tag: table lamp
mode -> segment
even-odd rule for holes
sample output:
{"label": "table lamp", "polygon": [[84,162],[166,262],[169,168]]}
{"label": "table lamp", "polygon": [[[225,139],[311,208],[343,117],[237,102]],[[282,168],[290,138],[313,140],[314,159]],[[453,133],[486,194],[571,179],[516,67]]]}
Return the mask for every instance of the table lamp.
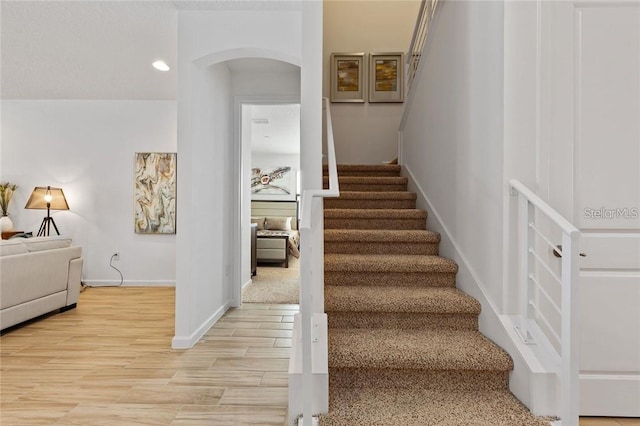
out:
{"label": "table lamp", "polygon": [[45,187],[35,187],[24,209],[47,209],[47,215],[43,220],[39,230],[37,236],[50,236],[50,227],[52,224],[58,236],[60,235],[59,231],[53,219],[50,215],[50,210],[70,210],[63,192],[61,188],[57,188],[49,186]]}

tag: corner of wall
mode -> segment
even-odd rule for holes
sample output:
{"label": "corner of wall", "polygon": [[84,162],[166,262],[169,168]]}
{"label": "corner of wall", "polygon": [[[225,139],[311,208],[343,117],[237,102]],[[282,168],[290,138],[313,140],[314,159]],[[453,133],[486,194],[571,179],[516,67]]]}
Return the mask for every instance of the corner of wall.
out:
{"label": "corner of wall", "polygon": [[173,337],[171,345],[172,349],[188,349],[194,346],[202,337],[226,312],[230,308],[229,303],[226,303],[198,327],[194,332],[187,336],[181,336],[177,335]]}

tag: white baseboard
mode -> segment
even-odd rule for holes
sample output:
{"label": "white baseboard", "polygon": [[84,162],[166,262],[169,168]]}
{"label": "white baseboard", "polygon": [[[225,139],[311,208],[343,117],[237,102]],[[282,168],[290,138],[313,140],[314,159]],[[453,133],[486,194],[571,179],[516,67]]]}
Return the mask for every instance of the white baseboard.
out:
{"label": "white baseboard", "polygon": [[175,336],[172,340],[172,349],[188,349],[194,346],[209,329],[220,319],[229,308],[229,303],[226,303],[204,322],[189,336]]}
{"label": "white baseboard", "polygon": [[588,373],[582,372],[580,375],[580,414],[585,416],[624,417],[629,417],[633,418],[640,417],[640,378],[637,374],[595,373]]}
{"label": "white baseboard", "polygon": [[244,290],[246,286],[247,287],[250,284],[252,283],[252,279],[249,279],[247,282],[242,285],[241,289]]}
{"label": "white baseboard", "polygon": [[[143,287],[175,287],[175,280],[124,280],[121,286],[126,287],[132,287],[136,286]],[[120,281],[108,280],[91,280],[83,279],[82,282],[85,286],[92,287],[120,286]]]}

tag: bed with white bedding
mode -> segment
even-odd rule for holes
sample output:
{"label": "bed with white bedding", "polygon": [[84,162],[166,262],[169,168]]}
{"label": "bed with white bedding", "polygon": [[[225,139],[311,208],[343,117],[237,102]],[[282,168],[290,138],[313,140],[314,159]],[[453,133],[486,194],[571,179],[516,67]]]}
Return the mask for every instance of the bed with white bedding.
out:
{"label": "bed with white bedding", "polygon": [[281,263],[288,268],[289,255],[299,257],[299,251],[300,237],[298,229],[298,214],[297,201],[252,201],[251,222],[257,224],[257,248],[256,252],[257,262],[266,262]]}

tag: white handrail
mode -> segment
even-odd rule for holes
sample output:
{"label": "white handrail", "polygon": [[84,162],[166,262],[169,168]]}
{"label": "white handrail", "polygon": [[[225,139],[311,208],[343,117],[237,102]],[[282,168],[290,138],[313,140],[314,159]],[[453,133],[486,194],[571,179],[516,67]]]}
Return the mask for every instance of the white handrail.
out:
{"label": "white handrail", "polygon": [[[307,262],[308,267],[301,270],[301,298],[300,302],[302,349],[302,416],[298,425],[302,426],[313,425],[313,369],[312,359],[313,319],[314,267],[318,266],[311,262]],[[301,219],[299,228],[302,247],[301,252],[303,256],[310,257],[315,249],[324,250],[323,239],[317,247],[312,246],[313,221],[312,220],[314,198],[339,197],[339,189],[333,132],[329,100],[323,97],[326,119],[327,153],[328,158],[329,188],[320,190],[306,190],[302,192]]]}
{"label": "white handrail", "polygon": [[579,230],[571,223],[562,216],[539,197],[518,180],[511,180],[510,183],[511,188],[518,192],[523,194],[531,203],[560,227],[564,233],[579,233]]}
{"label": "white handrail", "polygon": [[[521,320],[517,330],[525,343],[531,343],[533,333],[539,338],[548,340],[548,333],[559,343],[560,350],[553,354],[560,358],[560,371],[559,375],[561,398],[560,412],[563,426],[579,426],[579,365],[578,350],[579,320],[578,316],[579,290],[579,230],[539,197],[519,181],[512,179],[509,183],[512,194],[518,197],[518,264],[519,268],[518,281],[520,300],[519,307]],[[559,281],[561,285],[561,300],[559,304],[551,303],[554,308],[560,310],[560,330],[555,330],[535,301],[538,293],[550,296],[540,285],[536,273],[536,265],[540,265],[554,275],[544,260],[545,252],[537,253],[536,248],[536,237],[539,228],[536,224],[536,212],[540,213],[562,232],[561,273]],[[556,348],[552,343],[543,347]],[[547,329],[547,333],[540,327],[540,323]],[[548,244],[549,240],[544,237],[544,242]]]}
{"label": "white handrail", "polygon": [[439,0],[422,0],[420,7],[408,53],[406,56],[407,71],[406,72],[406,90],[408,92],[412,84],[420,62],[423,49],[427,38],[430,25],[436,10]]}

